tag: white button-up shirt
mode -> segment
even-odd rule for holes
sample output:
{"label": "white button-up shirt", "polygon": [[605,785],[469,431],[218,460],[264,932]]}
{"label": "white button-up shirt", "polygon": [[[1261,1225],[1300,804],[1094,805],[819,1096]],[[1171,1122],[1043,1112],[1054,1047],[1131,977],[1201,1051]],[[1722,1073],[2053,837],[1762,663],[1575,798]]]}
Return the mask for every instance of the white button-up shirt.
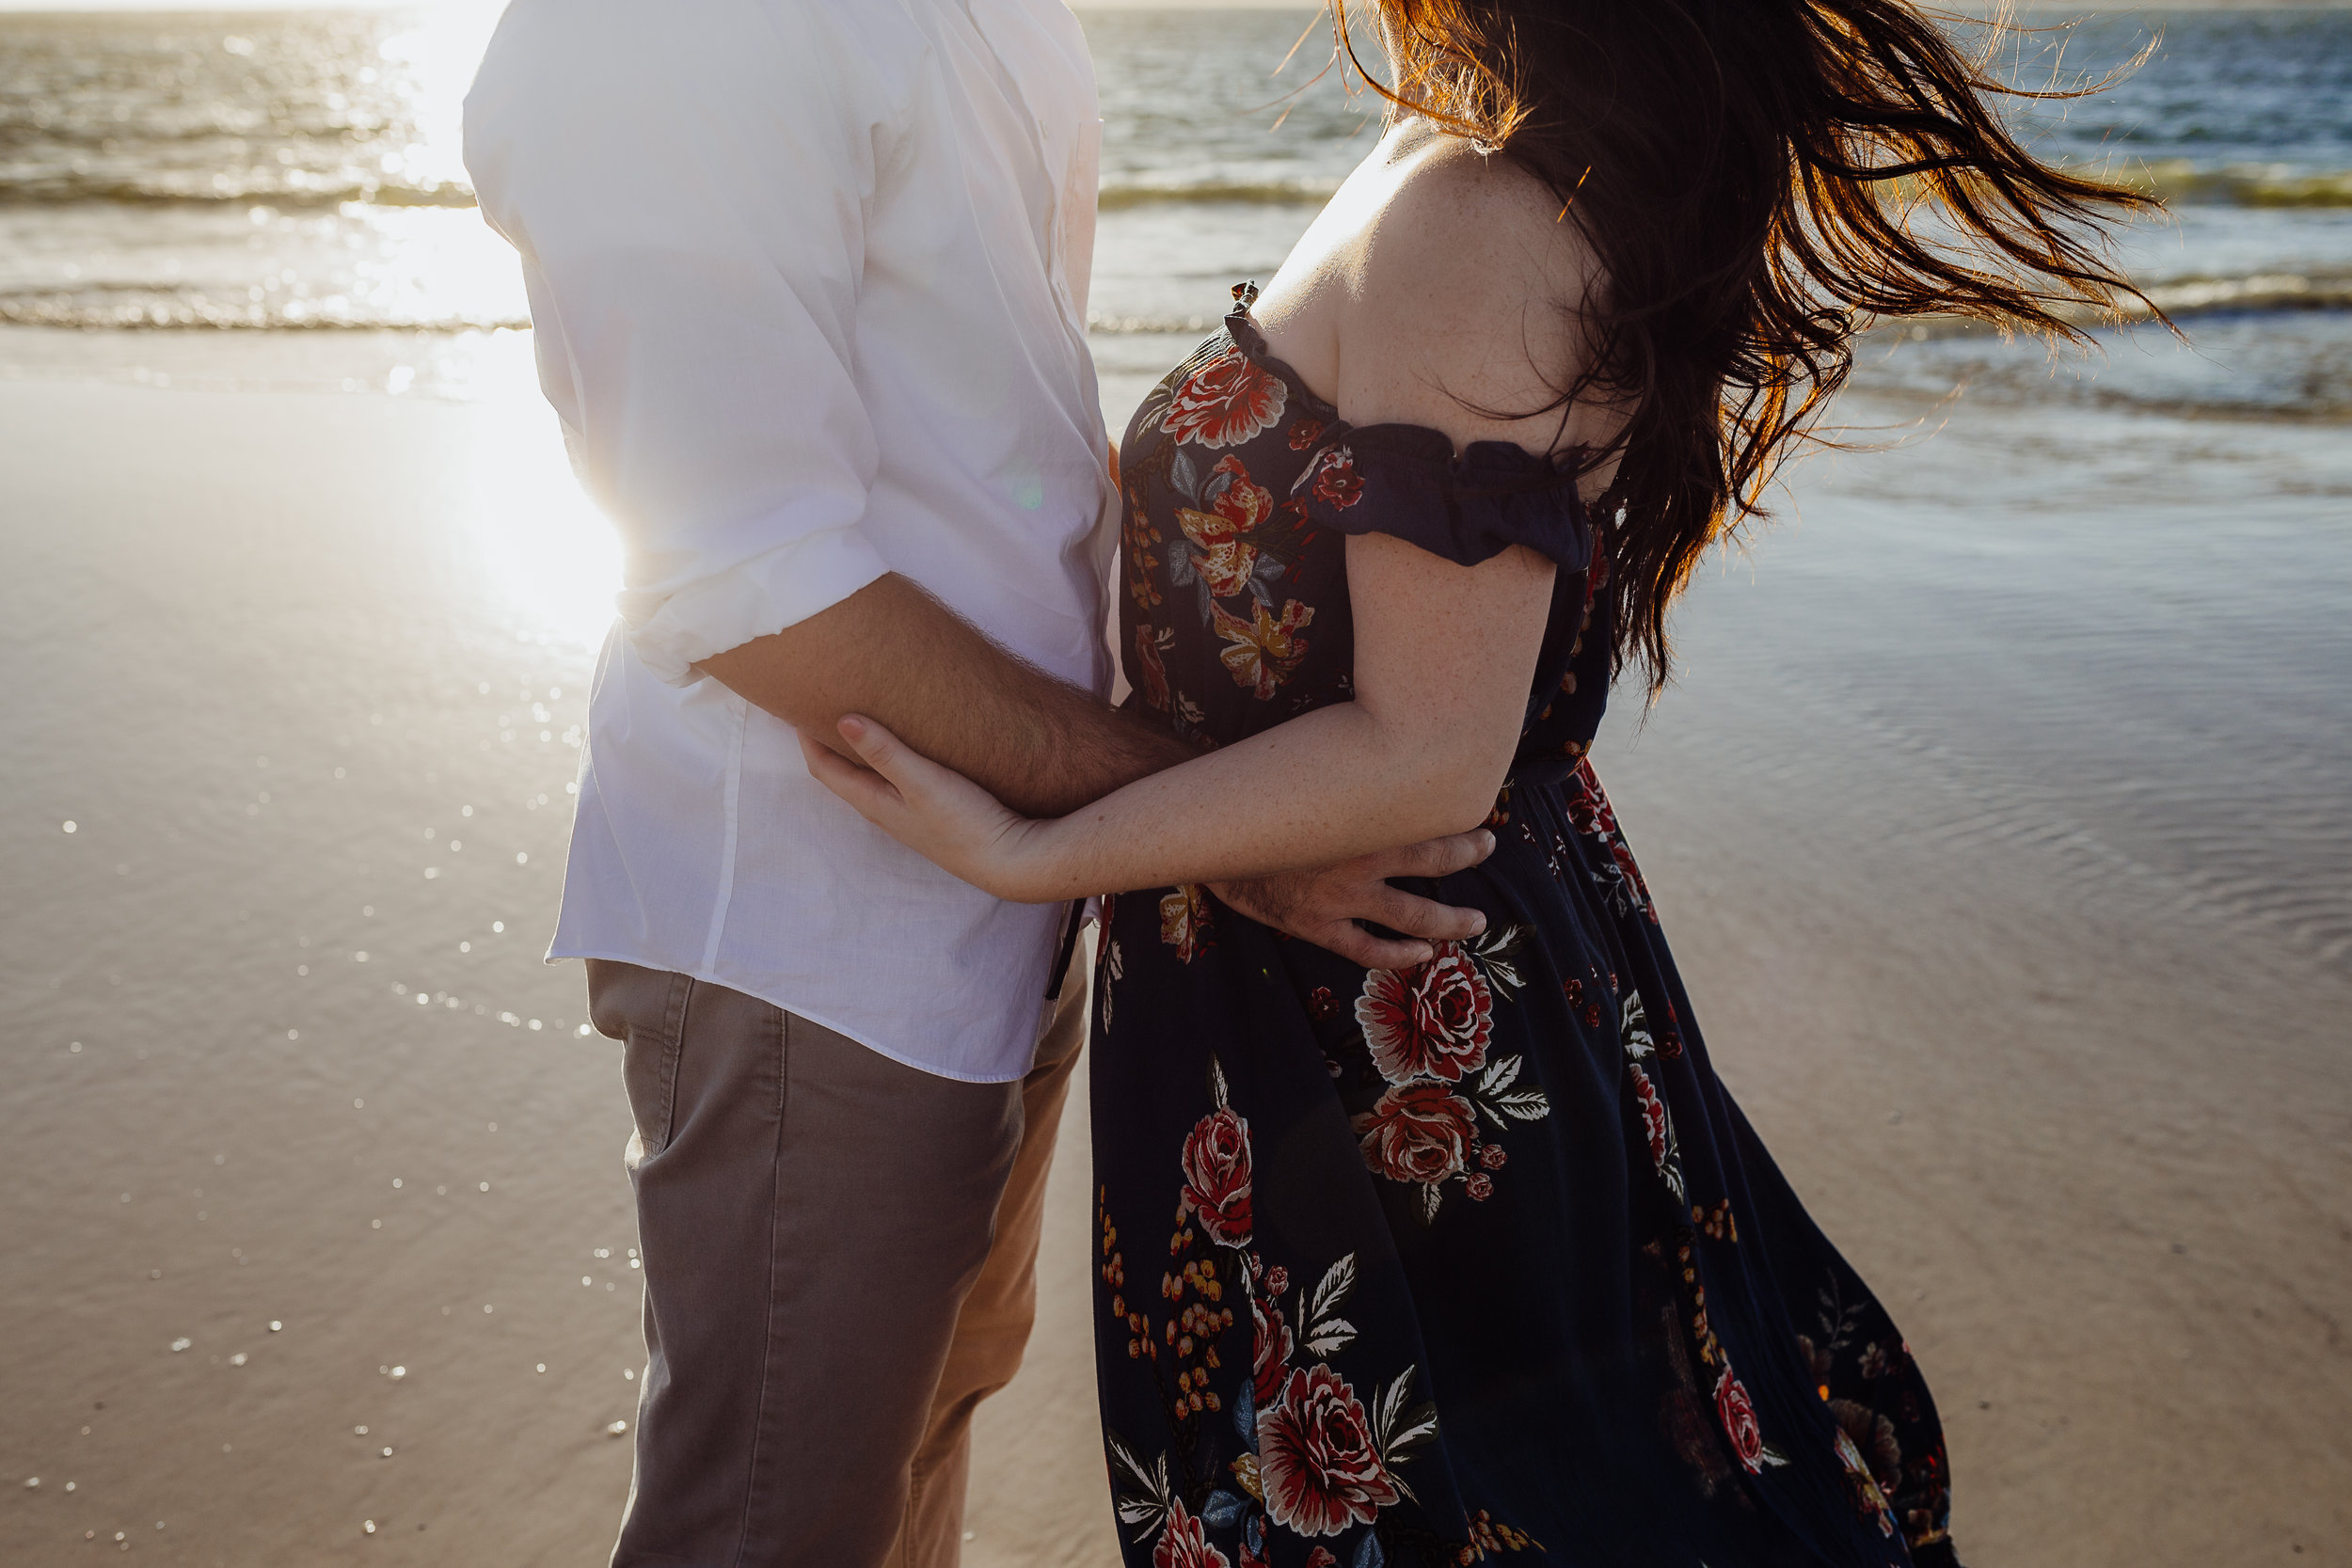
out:
{"label": "white button-up shirt", "polygon": [[620,529],[626,563],[619,621],[599,659],[560,923],[549,956],[612,958],[714,980],[834,1028],[895,1059],[952,1079],[1007,1082],[1028,1070],[1064,910],[996,901],[883,836],[808,776],[792,729],[690,666],[823,610],[890,571],[915,581],[1012,652],[1076,685],[1108,689],[1103,619],[1111,530],[1105,436],[1084,332],[1100,133],[1091,69],[1079,25],[1058,0],[516,0],[501,23],[466,103],[466,158],[487,218],[522,254],[544,387],[588,486]]}

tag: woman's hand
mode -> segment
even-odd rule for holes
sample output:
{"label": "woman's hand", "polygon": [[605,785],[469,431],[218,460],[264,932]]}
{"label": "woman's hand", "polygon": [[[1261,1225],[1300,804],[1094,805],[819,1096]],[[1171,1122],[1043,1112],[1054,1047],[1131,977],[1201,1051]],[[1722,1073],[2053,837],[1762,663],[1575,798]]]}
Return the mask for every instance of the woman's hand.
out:
{"label": "woman's hand", "polygon": [[917,753],[872,720],[850,714],[840,721],[837,731],[865,765],[861,768],[804,735],[800,739],[810,774],[885,832],[962,879],[998,897],[1020,902],[1052,902],[1073,895],[1056,886],[1044,843],[1046,824],[1020,816],[969,779]]}

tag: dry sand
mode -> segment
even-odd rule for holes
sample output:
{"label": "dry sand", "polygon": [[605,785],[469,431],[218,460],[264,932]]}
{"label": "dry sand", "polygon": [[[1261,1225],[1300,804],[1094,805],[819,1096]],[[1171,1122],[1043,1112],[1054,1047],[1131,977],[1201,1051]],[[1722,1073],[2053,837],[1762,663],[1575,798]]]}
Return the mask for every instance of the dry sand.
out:
{"label": "dry sand", "polygon": [[[608,547],[564,492],[546,419],[508,383],[473,404],[368,393],[160,388],[74,372],[82,347],[16,340],[41,372],[0,380],[0,641],[8,698],[0,768],[0,990],[8,1026],[0,1562],[40,1568],[119,1552],[184,1564],[585,1564],[604,1560],[626,1481],[640,1343],[614,1045],[581,1037],[578,970],[543,967]],[[1857,461],[1805,489],[1807,516],[1691,605],[1687,679],[1639,734],[1619,722],[1598,756],[1662,906],[1720,1067],[1821,1220],[1896,1307],[1947,1413],[1963,1550],[1979,1568],[2345,1561],[2351,1534],[2352,998],[2343,857],[2347,477],[2325,433],[2131,425],[2075,494],[2018,466],[2047,431],[2038,418],[1982,415],[1921,451]],[[1026,1370],[982,1415],[966,1562],[977,1568],[1108,1567],[1113,1550],[1091,1403],[1085,1122],[1070,1119],[1052,1193],[1041,1315]]]}

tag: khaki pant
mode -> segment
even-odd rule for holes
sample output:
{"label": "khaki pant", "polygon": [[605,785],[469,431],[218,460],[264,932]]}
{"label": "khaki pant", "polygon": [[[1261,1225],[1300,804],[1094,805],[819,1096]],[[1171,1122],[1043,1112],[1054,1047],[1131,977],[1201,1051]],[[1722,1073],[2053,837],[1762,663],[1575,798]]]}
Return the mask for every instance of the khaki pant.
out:
{"label": "khaki pant", "polygon": [[995,1085],[959,1083],[912,1069],[793,1014],[708,982],[601,959],[589,963],[590,1013],[598,1030],[624,1042],[624,1073],[636,1129],[626,1158],[638,1201],[648,1356],[636,1429],[636,1464],[613,1568],[955,1568],[960,1553],[972,1414],[1017,1370],[1035,1313],[1034,1270],[1050,1153],[1085,1026],[1088,964],[1081,943],[1025,1080]]}

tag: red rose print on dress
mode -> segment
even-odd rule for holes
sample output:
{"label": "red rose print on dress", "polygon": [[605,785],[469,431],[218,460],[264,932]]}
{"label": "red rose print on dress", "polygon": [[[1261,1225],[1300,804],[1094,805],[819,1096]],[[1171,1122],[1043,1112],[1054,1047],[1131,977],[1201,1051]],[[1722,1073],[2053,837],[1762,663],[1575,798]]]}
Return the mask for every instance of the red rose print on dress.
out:
{"label": "red rose print on dress", "polygon": [[1404,1084],[1423,1076],[1453,1083],[1485,1064],[1491,1030],[1493,999],[1477,965],[1454,942],[1439,942],[1430,961],[1406,971],[1369,971],[1355,1010],[1376,1067],[1391,1084]]}
{"label": "red rose print on dress", "polygon": [[1181,1498],[1171,1499],[1163,1532],[1153,1550],[1152,1568],[1232,1568],[1228,1558],[1206,1541],[1201,1521],[1190,1514]]}
{"label": "red rose print on dress", "polygon": [[1612,858],[1627,885],[1629,896],[1637,909],[1646,911],[1652,908],[1645,879],[1628,846],[1621,837],[1613,840],[1610,847]]}
{"label": "red rose print on dress", "polygon": [[1654,1082],[1640,1063],[1654,1055],[1654,1045],[1645,1024],[1645,1012],[1639,993],[1629,991],[1621,1016],[1621,1042],[1627,1057],[1627,1069],[1633,1086],[1645,1139],[1658,1175],[1679,1204],[1689,1201],[1671,1115]]}
{"label": "red rose print on dress", "polygon": [[1597,839],[1608,850],[1625,897],[1631,907],[1656,924],[1657,914],[1641,872],[1618,827],[1613,812],[1588,761],[1581,762],[1570,777],[1566,805],[1572,826],[1581,835]]}
{"label": "red rose print on dress", "polygon": [[1310,417],[1302,420],[1294,426],[1289,436],[1289,445],[1292,451],[1305,451],[1311,447],[1320,438],[1327,427],[1320,420]]}
{"label": "red rose print on dress", "polygon": [[1395,1504],[1400,1497],[1374,1443],[1366,1412],[1348,1384],[1326,1365],[1291,1371],[1279,1397],[1258,1412],[1259,1472],[1268,1515],[1276,1523],[1306,1537],[1337,1536],[1356,1525],[1374,1522],[1380,1509]]}
{"label": "red rose print on dress", "polygon": [[1658,1175],[1678,1203],[1687,1201],[1687,1190],[1679,1160],[1678,1148],[1669,1113],[1652,1083],[1639,1065],[1628,1064],[1634,1082],[1645,1135]]}
{"label": "red rose print on dress", "polygon": [[1312,469],[1312,496],[1338,511],[1352,507],[1361,497],[1363,482],[1354,464],[1352,449],[1341,445],[1323,453]]}
{"label": "red rose print on dress", "polygon": [[1629,1068],[1635,1085],[1647,1143],[1655,1165],[1662,1174],[1667,1155],[1667,1119],[1665,1108],[1647,1075],[1636,1065]]}
{"label": "red rose print on dress", "polygon": [[1181,1161],[1184,1178],[1183,1196],[1212,1240],[1231,1247],[1248,1243],[1252,1227],[1251,1156],[1247,1121],[1229,1107],[1221,1107],[1197,1123],[1185,1142]]}
{"label": "red rose print on dress", "polygon": [[1464,1172],[1476,1130],[1473,1106],[1441,1083],[1423,1081],[1390,1087],[1371,1111],[1353,1118],[1364,1160],[1372,1171],[1394,1180],[1436,1185]]}
{"label": "red rose print on dress", "polygon": [[1176,390],[1159,429],[1180,440],[1213,448],[1238,446],[1280,420],[1288,394],[1284,382],[1257,366],[1239,348],[1232,348],[1211,359],[1186,378]]}
{"label": "red rose print on dress", "polygon": [[1764,1447],[1760,1428],[1748,1392],[1736,1377],[1726,1360],[1714,1390],[1718,1417],[1741,1466],[1751,1473],[1759,1473],[1763,1467]]}

